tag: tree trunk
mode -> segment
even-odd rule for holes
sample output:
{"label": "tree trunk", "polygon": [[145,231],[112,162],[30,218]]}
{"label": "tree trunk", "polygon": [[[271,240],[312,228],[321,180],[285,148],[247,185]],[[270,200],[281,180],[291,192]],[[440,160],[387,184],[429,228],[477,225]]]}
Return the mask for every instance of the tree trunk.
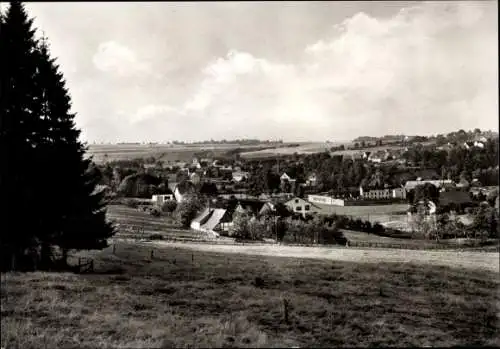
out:
{"label": "tree trunk", "polygon": [[40,268],[43,270],[50,270],[50,269],[52,265],[52,255],[51,246],[45,243],[42,243],[41,247],[40,258]]}
{"label": "tree trunk", "polygon": [[68,266],[68,254],[69,250],[66,248],[62,248],[62,254],[61,265],[63,268],[67,268]]}
{"label": "tree trunk", "polygon": [[17,266],[16,263],[17,255],[16,251],[15,251],[11,253],[11,264],[10,262],[11,271],[15,271]]}

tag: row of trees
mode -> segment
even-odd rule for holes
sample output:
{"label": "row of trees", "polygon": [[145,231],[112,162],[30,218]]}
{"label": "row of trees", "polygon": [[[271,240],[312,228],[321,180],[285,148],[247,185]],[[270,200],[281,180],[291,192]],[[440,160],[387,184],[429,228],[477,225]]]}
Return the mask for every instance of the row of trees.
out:
{"label": "row of trees", "polygon": [[[114,234],[113,227],[106,221],[103,194],[94,192],[98,180],[89,169],[91,159],[84,159],[86,148],[79,139],[80,131],[76,128],[74,120],[75,116],[71,111],[70,96],[56,61],[51,56],[46,38],[35,39],[35,30],[22,4],[18,2],[11,2],[8,10],[0,16],[0,51],[3,59],[0,68],[0,151],[4,163],[0,169],[0,191],[2,198],[1,242],[2,252],[2,270],[36,267],[48,268],[55,263],[51,257],[51,247],[56,246],[62,249],[62,265],[66,264],[68,253],[70,249],[99,249],[107,246],[107,239]],[[27,257],[30,251],[39,251],[36,258]],[[42,200],[44,205],[35,205]],[[33,169],[38,169],[34,176]]]}

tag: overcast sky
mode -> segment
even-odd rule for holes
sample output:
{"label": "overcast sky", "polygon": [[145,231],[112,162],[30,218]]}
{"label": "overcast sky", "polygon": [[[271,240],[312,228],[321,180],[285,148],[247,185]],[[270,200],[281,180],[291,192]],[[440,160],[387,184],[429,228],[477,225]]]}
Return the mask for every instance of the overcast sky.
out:
{"label": "overcast sky", "polygon": [[353,2],[175,3],[98,3],[27,3],[26,7],[37,28],[44,30],[67,81],[83,139],[87,141],[145,141],[253,138],[303,141],[348,140],[360,135],[409,134],[429,134],[475,128],[498,130],[498,22],[496,1],[418,2]]}

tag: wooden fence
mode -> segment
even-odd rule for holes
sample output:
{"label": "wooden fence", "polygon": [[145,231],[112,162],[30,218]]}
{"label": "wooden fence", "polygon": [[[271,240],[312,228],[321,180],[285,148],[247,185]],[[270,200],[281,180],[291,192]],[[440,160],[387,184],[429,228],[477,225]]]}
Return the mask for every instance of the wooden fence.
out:
{"label": "wooden fence", "polygon": [[76,267],[75,265],[75,271],[78,273],[84,273],[93,272],[94,270],[94,261],[92,258],[82,257],[78,257],[78,263]]}

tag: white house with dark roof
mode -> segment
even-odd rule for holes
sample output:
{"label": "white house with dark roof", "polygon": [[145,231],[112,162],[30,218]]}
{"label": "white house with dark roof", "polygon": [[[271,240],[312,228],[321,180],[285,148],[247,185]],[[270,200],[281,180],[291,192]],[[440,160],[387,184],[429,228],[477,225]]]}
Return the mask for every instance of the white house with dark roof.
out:
{"label": "white house with dark roof", "polygon": [[311,186],[316,186],[318,179],[315,173],[311,173],[307,178],[306,183],[306,185]]}
{"label": "white house with dark roof", "polygon": [[286,173],[286,172],[282,174],[280,178],[281,181],[285,181],[285,180],[289,182],[293,182],[297,180],[292,178]]}
{"label": "white house with dark roof", "polygon": [[295,213],[299,213],[303,215],[305,217],[306,214],[310,214],[319,212],[321,209],[320,207],[304,199],[297,197],[295,197],[290,200],[286,201],[284,204],[288,209]]}
{"label": "white house with dark roof", "polygon": [[235,182],[240,182],[249,178],[249,173],[244,171],[237,171],[232,173],[232,177]]}

